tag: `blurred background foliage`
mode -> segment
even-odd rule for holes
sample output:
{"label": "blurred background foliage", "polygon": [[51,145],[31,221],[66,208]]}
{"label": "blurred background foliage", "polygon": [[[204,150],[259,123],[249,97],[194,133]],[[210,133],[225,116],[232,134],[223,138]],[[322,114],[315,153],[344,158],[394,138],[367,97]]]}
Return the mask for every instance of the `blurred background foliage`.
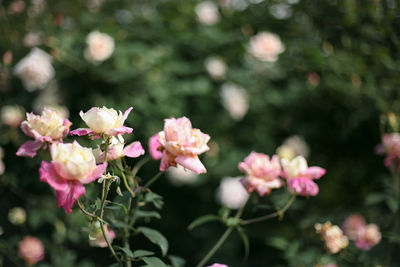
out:
{"label": "blurred background foliage", "polygon": [[[300,135],[310,148],[309,163],[326,168],[328,173],[319,181],[320,192],[318,196],[299,200],[281,221],[273,220],[249,226],[245,229],[250,239],[250,256],[244,261],[244,250],[239,236],[233,234],[215,256],[214,260],[232,266],[312,266],[318,263],[338,262],[342,266],[396,266],[400,259],[397,253],[400,233],[393,233],[393,212],[397,211],[397,202],[391,198],[390,173],[384,168],[381,157],[373,152],[380,139],[380,115],[389,112],[400,113],[399,89],[400,83],[399,41],[400,31],[399,2],[394,0],[355,1],[267,0],[237,0],[216,2],[221,18],[215,25],[202,25],[196,18],[195,7],[198,1],[168,0],[92,0],[86,1],[0,0],[0,54],[12,53],[11,61],[3,60],[0,71],[0,105],[21,105],[27,111],[39,112],[41,103],[68,107],[72,128],[84,127],[78,111],[101,105],[123,110],[133,105],[134,109],[126,123],[134,129],[134,138],[146,145],[148,138],[162,128],[164,118],[186,116],[191,119],[193,126],[212,136],[211,151],[201,158],[209,172],[199,177],[195,183],[176,186],[166,176],[154,185],[154,191],[164,197],[163,220],[153,220],[150,224],[164,233],[170,243],[170,253],[186,259],[186,266],[194,266],[213,244],[225,228],[219,223],[211,223],[189,232],[186,226],[199,215],[218,212],[215,191],[224,176],[241,176],[236,165],[253,150],[271,155],[288,136]],[[18,243],[26,234],[38,236],[45,244],[46,260],[37,266],[103,266],[112,261],[107,250],[88,247],[87,218],[76,209],[69,215],[57,207],[53,189],[39,181],[38,170],[41,159],[16,158],[15,151],[27,139],[18,128],[8,126],[2,123],[0,144],[4,151],[5,173],[0,176],[0,205],[1,215],[0,258],[3,266],[23,265],[16,252]],[[360,212],[371,222],[378,224],[383,232],[383,242],[368,252],[360,252],[352,246],[339,255],[328,256],[313,228],[314,223],[329,220],[338,225],[352,212]],[[20,79],[12,74],[14,65],[31,51],[24,43],[25,36],[32,32],[40,35],[39,47],[52,55],[56,76],[47,88],[31,92],[25,90]],[[251,57],[246,51],[250,38],[261,30],[278,34],[286,49],[275,63],[265,63]],[[86,35],[94,29],[107,33],[115,39],[115,50],[111,58],[96,66],[83,58]],[[233,119],[221,103],[221,87],[226,81],[247,91],[249,108],[247,114],[240,120]],[[204,65],[209,56],[217,56],[227,63],[227,72],[224,79],[212,79]],[[21,225],[12,225],[6,214],[15,206],[23,207],[27,213],[27,221]],[[253,197],[251,203],[259,202],[270,209],[282,203],[283,188],[260,200]],[[151,162],[141,170],[140,176],[147,180],[157,172],[158,162]],[[244,217],[264,214],[266,210],[254,210],[250,204]],[[139,238],[132,243],[134,248],[145,248],[149,244]],[[97,183],[86,187],[93,196],[100,189]],[[89,146],[88,140],[80,138],[79,142]]]}

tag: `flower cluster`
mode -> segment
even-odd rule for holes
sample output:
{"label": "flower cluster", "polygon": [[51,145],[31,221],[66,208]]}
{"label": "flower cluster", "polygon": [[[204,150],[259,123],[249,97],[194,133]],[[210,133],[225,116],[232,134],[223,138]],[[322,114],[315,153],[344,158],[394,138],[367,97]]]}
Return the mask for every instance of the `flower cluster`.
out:
{"label": "flower cluster", "polygon": [[209,135],[203,133],[198,129],[193,128],[189,119],[185,117],[176,119],[174,118],[166,119],[164,125],[164,129],[149,140],[149,150],[152,157],[157,160],[161,158],[160,171],[166,171],[171,166],[176,167],[178,163],[179,165],[198,174],[207,172],[197,155],[209,150],[207,143],[210,139]]}
{"label": "flower cluster", "polygon": [[267,155],[261,153],[251,152],[249,156],[242,162],[241,161],[238,165],[239,170],[245,173],[245,177],[242,179],[242,183],[249,193],[250,192],[257,191],[260,196],[263,196],[270,193],[272,189],[281,187],[284,185],[284,181],[280,177],[284,178],[287,182],[289,191],[293,194],[297,194],[301,196],[314,196],[318,194],[318,185],[312,180],[318,179],[326,173],[325,169],[318,167],[308,167],[307,162],[304,157],[300,156],[290,160],[284,158],[280,161],[277,155],[272,156],[272,159]]}
{"label": "flower cluster", "polygon": [[334,254],[338,253],[339,251],[348,246],[348,238],[344,235],[342,230],[337,225],[333,225],[329,222],[327,222],[323,224],[316,223],[315,226],[316,232],[321,235],[322,240],[326,241],[325,242],[326,249],[327,249],[329,253]]}
{"label": "flower cluster", "polygon": [[356,246],[357,247],[362,250],[369,250],[380,242],[381,238],[381,234],[379,228],[376,224],[366,224],[364,217],[359,214],[353,214],[348,217],[343,224],[343,228],[344,232],[348,237],[349,239],[354,241]]}

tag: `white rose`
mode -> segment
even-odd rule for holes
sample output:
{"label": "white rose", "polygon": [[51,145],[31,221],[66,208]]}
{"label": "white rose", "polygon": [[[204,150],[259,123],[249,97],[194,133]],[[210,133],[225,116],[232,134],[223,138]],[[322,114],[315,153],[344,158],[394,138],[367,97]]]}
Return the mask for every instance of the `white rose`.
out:
{"label": "white rose", "polygon": [[52,144],[50,150],[52,161],[57,171],[63,178],[71,180],[79,180],[87,177],[95,169],[96,165],[96,161],[91,148],[82,147],[76,141],[72,144],[56,143]]}
{"label": "white rose", "polygon": [[227,66],[225,62],[219,58],[214,57],[210,57],[206,59],[205,64],[204,64],[207,71],[211,77],[217,80],[220,80],[224,78],[227,70]]}
{"label": "white rose", "polygon": [[284,51],[285,49],[278,35],[272,33],[266,32],[261,32],[254,36],[250,39],[250,43],[248,49],[249,53],[256,58],[262,61],[270,62],[274,62],[278,59],[278,55]]}
{"label": "white rose", "polygon": [[102,133],[108,130],[119,127],[123,126],[123,115],[121,111],[117,112],[117,111],[113,109],[109,109],[103,106],[102,108],[94,107],[87,111],[86,113],[80,112],[80,116],[90,129],[96,133]]}
{"label": "white rose", "polygon": [[41,89],[45,88],[49,81],[53,78],[55,74],[55,70],[51,64],[51,56],[44,51],[35,47],[34,49],[14,67],[14,74],[19,77],[20,77],[25,87],[29,91],[33,91],[37,89]]}
{"label": "white rose", "polygon": [[203,24],[210,25],[216,24],[219,20],[220,19],[220,15],[218,11],[218,8],[214,2],[210,1],[204,1],[195,6],[195,11],[199,22]]}
{"label": "white rose", "polygon": [[41,136],[47,136],[54,140],[61,139],[66,133],[68,131],[69,125],[64,125],[64,118],[56,111],[49,109],[45,108],[42,113],[42,115],[35,115],[32,113],[27,113],[27,120],[23,122],[27,127],[30,131],[35,131]]}
{"label": "white rose", "polygon": [[232,209],[238,209],[242,207],[246,202],[249,196],[246,190],[240,182],[240,178],[227,177],[222,180],[220,185],[217,191],[217,195],[216,196],[219,203]]}
{"label": "white rose", "polygon": [[241,120],[246,114],[248,110],[248,98],[246,90],[237,86],[233,84],[223,84],[220,92],[222,105],[223,105],[225,109],[229,112],[230,116],[235,120]]}
{"label": "white rose", "polygon": [[115,46],[113,38],[107,34],[98,32],[99,31],[94,31],[89,33],[86,39],[87,47],[84,54],[85,58],[89,61],[94,63],[98,63],[103,61],[109,58],[112,54],[114,50],[114,46]]}

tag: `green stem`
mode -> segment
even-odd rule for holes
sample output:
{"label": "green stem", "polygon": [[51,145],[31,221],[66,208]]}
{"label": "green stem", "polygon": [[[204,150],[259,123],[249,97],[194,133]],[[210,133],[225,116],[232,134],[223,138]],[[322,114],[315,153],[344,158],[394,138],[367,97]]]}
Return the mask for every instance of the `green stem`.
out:
{"label": "green stem", "polygon": [[160,172],[158,173],[146,183],[144,187],[147,188],[157,180],[162,174],[162,172]]}
{"label": "green stem", "polygon": [[291,206],[296,198],[296,195],[292,195],[288,202],[286,204],[281,210],[277,210],[276,212],[266,215],[247,220],[241,220],[240,224],[242,225],[246,225],[254,223],[259,222],[270,219],[276,217],[280,216],[278,217],[282,218],[287,209]]}
{"label": "green stem", "polygon": [[136,197],[135,196],[135,194],[130,187],[126,177],[124,173],[125,172],[122,172],[122,176],[124,184],[126,188],[129,192],[130,193],[132,198]]}
{"label": "green stem", "polygon": [[[220,238],[217,242],[211,249],[204,257],[196,266],[197,267],[203,267],[207,262],[218,250],[225,241],[228,238],[235,226],[232,226],[228,227]],[[235,216],[236,219],[240,219],[245,207],[245,205],[243,205],[238,211]]]}

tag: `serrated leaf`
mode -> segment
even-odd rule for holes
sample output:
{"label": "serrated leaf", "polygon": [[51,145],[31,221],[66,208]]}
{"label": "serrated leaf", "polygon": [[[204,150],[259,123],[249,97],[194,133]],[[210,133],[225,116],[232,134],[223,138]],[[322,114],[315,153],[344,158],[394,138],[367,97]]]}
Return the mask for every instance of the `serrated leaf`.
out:
{"label": "serrated leaf", "polygon": [[199,226],[203,224],[212,221],[216,221],[221,219],[217,216],[212,214],[207,214],[209,215],[206,215],[199,217],[192,222],[188,227],[188,230],[193,230],[194,228]]}
{"label": "serrated leaf", "polygon": [[247,259],[249,254],[249,241],[247,236],[244,232],[242,228],[242,227],[238,226],[240,227],[236,227],[237,230],[239,234],[242,239],[245,251],[245,255],[244,259]]}
{"label": "serrated leaf", "polygon": [[169,255],[168,257],[172,265],[172,267],[184,267],[186,262],[183,258],[173,255]]}
{"label": "serrated leaf", "polygon": [[167,267],[167,265],[162,261],[158,258],[154,257],[143,257],[142,260],[147,264],[152,267]]}
{"label": "serrated leaf", "polygon": [[154,255],[154,252],[145,250],[136,250],[133,252],[133,256],[134,258],[141,257]]}
{"label": "serrated leaf", "polygon": [[166,238],[158,231],[150,228],[144,227],[138,227],[138,230],[143,233],[143,235],[147,237],[151,242],[159,246],[161,250],[163,256],[165,256],[167,254],[168,248],[168,242]]}

